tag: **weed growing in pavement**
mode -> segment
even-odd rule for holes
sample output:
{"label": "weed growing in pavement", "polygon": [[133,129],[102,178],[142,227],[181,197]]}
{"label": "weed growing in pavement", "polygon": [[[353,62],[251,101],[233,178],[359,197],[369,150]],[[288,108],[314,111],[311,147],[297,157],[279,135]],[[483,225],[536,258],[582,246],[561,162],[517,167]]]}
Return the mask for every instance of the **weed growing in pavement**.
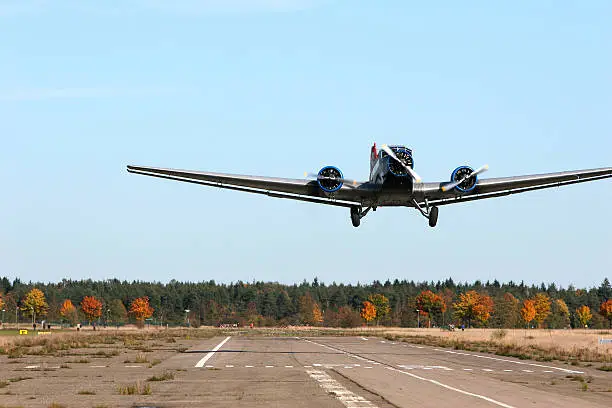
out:
{"label": "weed growing in pavement", "polygon": [[612,365],[604,365],[600,367],[597,367],[596,369],[601,371],[612,372]]}
{"label": "weed growing in pavement", "polygon": [[139,380],[135,384],[127,385],[118,387],[118,391],[120,395],[151,395],[152,391],[149,384],[142,384]]}
{"label": "weed growing in pavement", "polygon": [[161,360],[157,359],[153,360],[149,365],[149,368],[151,368],[161,363]]}
{"label": "weed growing in pavement", "polygon": [[10,378],[8,381],[12,383],[18,382],[26,380],[32,379],[32,377],[18,377],[14,378]]}
{"label": "weed growing in pavement", "polygon": [[91,362],[89,359],[85,358],[79,358],[81,359],[76,359],[67,361],[67,363],[68,363],[87,364]]}
{"label": "weed growing in pavement", "polygon": [[162,375],[157,376],[153,376],[147,379],[147,381],[162,381],[173,380],[175,376],[173,375],[175,374],[169,371],[165,371]]}

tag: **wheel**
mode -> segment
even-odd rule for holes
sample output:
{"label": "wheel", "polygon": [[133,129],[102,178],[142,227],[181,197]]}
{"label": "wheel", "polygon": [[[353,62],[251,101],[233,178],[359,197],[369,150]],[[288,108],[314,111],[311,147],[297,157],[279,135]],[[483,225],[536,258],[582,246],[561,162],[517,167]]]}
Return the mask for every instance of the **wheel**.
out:
{"label": "wheel", "polygon": [[438,207],[435,207],[435,206],[431,208],[429,216],[429,226],[431,227],[435,227],[437,223],[439,210],[438,211]]}
{"label": "wheel", "polygon": [[351,220],[354,227],[359,227],[360,223],[360,218],[361,220],[359,208],[355,207],[352,207],[351,210]]}

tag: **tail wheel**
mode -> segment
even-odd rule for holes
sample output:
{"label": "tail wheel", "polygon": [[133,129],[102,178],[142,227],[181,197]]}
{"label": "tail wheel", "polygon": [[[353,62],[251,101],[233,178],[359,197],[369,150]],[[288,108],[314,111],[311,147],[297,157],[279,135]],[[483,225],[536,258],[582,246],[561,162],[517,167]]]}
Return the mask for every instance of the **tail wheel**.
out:
{"label": "tail wheel", "polygon": [[429,226],[433,228],[434,227],[436,226],[438,218],[438,214],[439,212],[438,207],[435,207],[435,206],[431,208],[429,214]]}

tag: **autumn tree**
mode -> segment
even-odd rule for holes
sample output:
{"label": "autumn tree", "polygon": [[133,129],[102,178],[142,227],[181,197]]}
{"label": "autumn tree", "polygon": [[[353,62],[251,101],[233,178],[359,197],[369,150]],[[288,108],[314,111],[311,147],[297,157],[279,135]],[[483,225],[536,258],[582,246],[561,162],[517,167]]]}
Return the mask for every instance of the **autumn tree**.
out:
{"label": "autumn tree", "polygon": [[299,316],[301,321],[305,324],[311,325],[315,325],[322,322],[322,315],[319,306],[315,300],[314,300],[309,292],[305,292],[307,293],[299,298]]}
{"label": "autumn tree", "polygon": [[2,310],[5,304],[5,303],[3,299],[3,295],[4,294],[0,293],[0,310]]}
{"label": "autumn tree", "polygon": [[318,304],[315,301],[313,308],[312,314],[313,318],[313,321],[315,325],[320,324],[322,321],[323,323],[323,318],[322,313]]}
{"label": "autumn tree", "polygon": [[576,309],[576,315],[581,325],[581,327],[586,327],[591,319],[592,315],[589,307],[585,305],[583,305]]}
{"label": "autumn tree", "polygon": [[453,304],[455,311],[455,316],[462,321],[466,321],[469,328],[474,319],[484,325],[488,320],[493,310],[493,300],[487,295],[481,294],[475,291],[469,291],[459,295],[459,300]]}
{"label": "autumn tree", "polygon": [[369,323],[372,321],[376,318],[376,309],[373,303],[369,301],[364,301],[362,304],[363,306],[361,310],[360,316],[367,322],[365,323]]}
{"label": "autumn tree", "polygon": [[70,299],[66,299],[62,304],[59,312],[62,317],[66,320],[73,324],[74,324],[78,321],[78,317],[76,308],[73,304]]}
{"label": "autumn tree", "polygon": [[417,309],[427,312],[428,323],[428,327],[431,327],[431,317],[432,313],[439,314],[444,313],[446,309],[446,305],[442,297],[436,294],[429,290],[425,290],[420,293],[416,298],[416,305]]}
{"label": "autumn tree", "polygon": [[528,327],[530,322],[534,320],[536,314],[536,310],[534,304],[532,300],[527,299],[523,302],[523,306],[520,312],[522,318]]}
{"label": "autumn tree", "polygon": [[557,299],[552,303],[551,318],[551,324],[552,328],[567,328],[570,323],[570,317],[569,309],[566,303],[561,299]]}
{"label": "autumn tree", "polygon": [[25,315],[32,317],[36,320],[36,316],[42,316],[46,315],[49,308],[45,297],[42,291],[36,288],[33,288],[28,292],[22,300],[21,305],[21,309]]}
{"label": "autumn tree", "polygon": [[388,298],[382,294],[373,294],[368,297],[368,299],[374,306],[376,310],[376,320],[377,324],[383,319],[388,316],[391,310]]}
{"label": "autumn tree", "polygon": [[101,317],[102,313],[102,302],[93,296],[85,296],[81,302],[81,309],[83,313],[91,325],[92,320],[94,320]]}
{"label": "autumn tree", "polygon": [[612,328],[612,299],[608,299],[608,300],[604,302],[600,305],[600,309],[599,313],[606,319],[609,321],[609,327]]}
{"label": "autumn tree", "polygon": [[549,316],[551,307],[551,301],[548,295],[544,293],[537,293],[532,300],[536,313],[534,319],[537,323],[541,329],[543,323],[545,319]]}
{"label": "autumn tree", "polygon": [[144,296],[135,299],[130,303],[129,313],[134,317],[137,322],[139,326],[142,326],[145,319],[149,318],[153,315],[154,309],[150,305],[148,296]]}

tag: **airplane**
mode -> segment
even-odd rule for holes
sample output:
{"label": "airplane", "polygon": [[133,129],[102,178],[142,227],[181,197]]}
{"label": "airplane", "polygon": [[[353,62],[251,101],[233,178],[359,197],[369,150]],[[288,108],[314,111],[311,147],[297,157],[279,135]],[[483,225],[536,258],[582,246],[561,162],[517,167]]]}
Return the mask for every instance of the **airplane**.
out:
{"label": "airplane", "polygon": [[429,220],[429,227],[436,227],[438,219],[439,206],[503,196],[537,190],[604,179],[612,177],[612,168],[604,168],[486,179],[478,179],[479,175],[488,170],[487,164],[475,170],[466,164],[453,169],[449,181],[433,182],[424,182],[414,169],[413,150],[403,145],[382,145],[379,150],[374,142],[370,154],[370,175],[368,181],[347,180],[337,166],[324,166],[317,174],[305,173],[305,179],[293,179],[193,171],[128,165],[127,170],[131,173],[239,191],[266,195],[275,198],[282,198],[349,208],[352,225],[357,228],[370,210],[375,211],[380,207],[413,207]]}

